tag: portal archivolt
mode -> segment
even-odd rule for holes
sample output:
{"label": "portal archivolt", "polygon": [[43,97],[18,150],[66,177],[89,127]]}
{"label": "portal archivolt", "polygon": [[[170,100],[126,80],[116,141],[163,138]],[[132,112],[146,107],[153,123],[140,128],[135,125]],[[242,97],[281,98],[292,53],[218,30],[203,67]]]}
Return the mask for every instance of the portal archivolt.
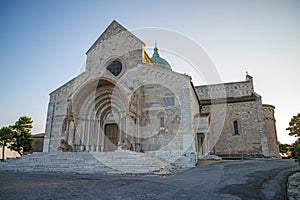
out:
{"label": "portal archivolt", "polygon": [[75,151],[115,151],[121,144],[122,139],[127,135],[126,133],[129,128],[128,126],[131,116],[129,109],[127,97],[121,88],[111,81],[101,79],[95,84],[94,82],[82,89],[82,93],[85,97],[80,96],[80,92],[75,96],[82,101],[80,102],[74,98],[78,110],[74,116],[75,130],[74,138],[72,138],[72,143]]}

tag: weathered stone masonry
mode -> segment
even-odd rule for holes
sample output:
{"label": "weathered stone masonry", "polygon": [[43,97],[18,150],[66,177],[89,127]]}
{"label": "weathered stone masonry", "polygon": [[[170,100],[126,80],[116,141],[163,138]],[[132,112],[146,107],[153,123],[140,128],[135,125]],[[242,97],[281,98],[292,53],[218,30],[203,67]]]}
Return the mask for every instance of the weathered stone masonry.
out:
{"label": "weathered stone masonry", "polygon": [[51,93],[48,108],[44,145],[44,152],[62,151],[65,149],[60,146],[62,142],[70,146],[69,150],[77,152],[105,152],[119,150],[125,140],[133,145],[133,150],[140,151],[160,158],[175,165],[187,167],[196,165],[197,159],[213,154],[221,156],[268,157],[279,157],[278,150],[274,112],[274,107],[270,105],[262,105],[261,96],[254,92],[252,76],[246,75],[246,81],[194,87],[190,77],[173,71],[169,63],[159,55],[157,46],[151,59],[144,49],[145,44],[117,22],[113,21],[87,52],[86,67],[85,71]]}

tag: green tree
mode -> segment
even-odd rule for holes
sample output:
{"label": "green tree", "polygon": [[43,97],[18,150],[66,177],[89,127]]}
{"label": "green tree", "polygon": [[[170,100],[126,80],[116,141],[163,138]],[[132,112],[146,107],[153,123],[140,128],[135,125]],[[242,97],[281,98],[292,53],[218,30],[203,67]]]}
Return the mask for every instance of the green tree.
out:
{"label": "green tree", "polygon": [[13,133],[13,128],[9,126],[5,126],[0,129],[0,145],[2,145],[2,159],[4,162],[5,154],[5,147],[11,142]]}
{"label": "green tree", "polygon": [[[293,146],[289,144],[283,144],[279,142],[279,151],[283,156],[283,158],[289,158],[293,155],[291,155],[293,148]],[[284,156],[287,155],[287,157]]]}
{"label": "green tree", "polygon": [[17,151],[20,155],[21,156],[26,152],[30,151],[31,149],[32,138],[31,137],[32,122],[33,122],[31,118],[26,116],[22,116],[16,121],[15,125],[12,126],[14,130],[13,133],[12,142],[10,146],[8,147],[12,150]]}
{"label": "green tree", "polygon": [[291,145],[287,144],[283,144],[279,142],[279,149],[280,153],[287,153],[290,149]]}
{"label": "green tree", "polygon": [[300,113],[298,113],[298,115],[292,117],[291,121],[289,122],[289,126],[286,130],[290,131],[289,132],[289,135],[297,137],[300,137]]}
{"label": "green tree", "polygon": [[290,131],[289,132],[289,135],[294,136],[298,138],[292,145],[292,156],[297,158],[296,159],[300,165],[300,113],[298,113],[298,115],[292,117],[291,121],[289,122],[289,126],[286,130]]}
{"label": "green tree", "polygon": [[293,146],[293,153],[296,158],[297,161],[300,165],[300,143],[295,143]]}

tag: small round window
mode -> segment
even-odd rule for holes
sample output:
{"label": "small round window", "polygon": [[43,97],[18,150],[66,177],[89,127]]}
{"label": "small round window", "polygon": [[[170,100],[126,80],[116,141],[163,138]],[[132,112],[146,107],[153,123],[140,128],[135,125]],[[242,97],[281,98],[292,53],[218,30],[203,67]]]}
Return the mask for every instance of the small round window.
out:
{"label": "small round window", "polygon": [[114,76],[118,76],[121,72],[122,70],[122,66],[121,62],[117,61],[113,61],[107,68],[107,70],[111,72]]}

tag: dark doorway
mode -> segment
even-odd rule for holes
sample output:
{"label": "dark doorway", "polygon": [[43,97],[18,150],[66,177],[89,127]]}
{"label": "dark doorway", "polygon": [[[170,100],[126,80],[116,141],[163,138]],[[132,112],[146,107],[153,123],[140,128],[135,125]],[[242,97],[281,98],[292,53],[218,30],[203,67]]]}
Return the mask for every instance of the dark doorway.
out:
{"label": "dark doorway", "polygon": [[105,127],[105,136],[104,147],[104,151],[113,151],[117,150],[117,148],[119,137],[119,131],[118,126],[115,122],[114,124],[106,124]]}

